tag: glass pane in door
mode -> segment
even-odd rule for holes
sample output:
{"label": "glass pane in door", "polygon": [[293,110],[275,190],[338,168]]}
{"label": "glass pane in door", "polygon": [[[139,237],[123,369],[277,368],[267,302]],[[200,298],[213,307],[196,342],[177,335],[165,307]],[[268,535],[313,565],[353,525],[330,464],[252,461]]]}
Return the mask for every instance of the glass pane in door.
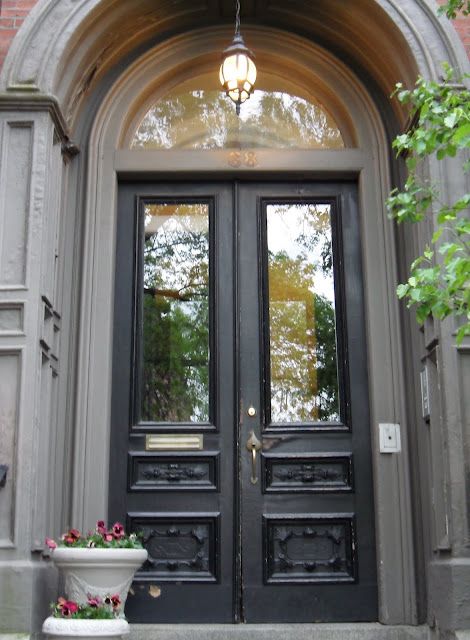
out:
{"label": "glass pane in door", "polygon": [[209,418],[210,354],[209,299],[209,205],[205,203],[144,203],[144,218],[142,331],[140,364],[141,368],[140,410],[141,420],[148,422],[207,422]]}
{"label": "glass pane in door", "polygon": [[331,205],[315,203],[271,203],[266,205],[268,259],[270,394],[271,423],[335,422],[340,420],[339,405],[335,305],[331,218]]}

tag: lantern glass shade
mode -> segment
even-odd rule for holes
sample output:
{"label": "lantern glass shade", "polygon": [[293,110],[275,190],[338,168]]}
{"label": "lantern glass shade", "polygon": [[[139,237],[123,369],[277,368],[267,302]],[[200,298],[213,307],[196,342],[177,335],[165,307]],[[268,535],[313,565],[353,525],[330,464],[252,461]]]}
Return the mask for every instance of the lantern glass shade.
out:
{"label": "lantern glass shade", "polygon": [[246,48],[242,39],[239,35],[234,38],[233,44],[225,50],[219,74],[220,81],[227,94],[238,106],[249,98],[254,86],[256,80],[257,72],[252,53]]}

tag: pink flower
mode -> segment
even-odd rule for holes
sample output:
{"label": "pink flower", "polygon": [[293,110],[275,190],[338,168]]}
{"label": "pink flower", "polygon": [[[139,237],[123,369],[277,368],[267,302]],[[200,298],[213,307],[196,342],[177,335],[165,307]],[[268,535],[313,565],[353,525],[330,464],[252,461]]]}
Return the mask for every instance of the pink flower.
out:
{"label": "pink flower", "polygon": [[93,597],[89,595],[87,596],[88,600],[87,604],[91,607],[97,608],[98,607],[102,604],[102,601],[100,597],[96,596]]}
{"label": "pink flower", "polygon": [[117,594],[111,596],[111,602],[114,610],[120,607],[122,602],[120,596]]}
{"label": "pink flower", "polygon": [[59,598],[57,606],[61,613],[62,617],[70,617],[77,612],[79,607],[77,603],[73,601],[67,601],[63,598]]}
{"label": "pink flower", "polygon": [[96,524],[96,530],[100,535],[104,535],[107,532],[105,523],[103,520],[99,520]]}
{"label": "pink flower", "polygon": [[46,545],[50,550],[54,550],[56,547],[57,549],[57,544],[53,539],[46,537],[45,542]]}
{"label": "pink flower", "polygon": [[110,596],[110,595],[106,596],[104,600],[105,604],[110,605],[112,605],[113,609],[115,610],[119,608],[121,606],[122,602],[120,596],[117,594],[115,594]]}
{"label": "pink flower", "polygon": [[70,529],[63,537],[64,542],[71,545],[73,544],[80,539],[81,534],[80,533],[77,529]]}
{"label": "pink flower", "polygon": [[115,539],[119,539],[125,536],[124,528],[122,524],[118,522],[117,522],[113,525],[112,530],[112,532]]}
{"label": "pink flower", "polygon": [[113,540],[113,535],[110,533],[106,533],[103,537],[106,542],[112,542]]}

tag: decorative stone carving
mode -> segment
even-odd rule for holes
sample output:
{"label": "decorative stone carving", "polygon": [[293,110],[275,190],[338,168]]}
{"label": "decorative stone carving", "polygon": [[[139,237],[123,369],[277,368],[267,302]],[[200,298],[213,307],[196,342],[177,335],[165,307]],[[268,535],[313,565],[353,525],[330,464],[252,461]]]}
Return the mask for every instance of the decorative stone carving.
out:
{"label": "decorative stone carving", "polygon": [[84,640],[90,640],[90,638],[105,638],[108,640],[120,640],[125,636],[129,636],[129,625],[126,620],[119,618],[109,620],[87,620],[56,618],[51,616],[44,621],[42,629],[43,633],[48,640],[60,640],[64,639],[71,640],[77,639]]}
{"label": "decorative stone carving", "polygon": [[82,604],[86,604],[88,594],[103,596],[117,594],[121,597],[122,604],[121,610],[123,613],[128,591],[135,572],[147,558],[147,551],[143,549],[118,549],[80,548],[58,547],[52,553],[51,558],[65,576],[65,594],[67,598]]}

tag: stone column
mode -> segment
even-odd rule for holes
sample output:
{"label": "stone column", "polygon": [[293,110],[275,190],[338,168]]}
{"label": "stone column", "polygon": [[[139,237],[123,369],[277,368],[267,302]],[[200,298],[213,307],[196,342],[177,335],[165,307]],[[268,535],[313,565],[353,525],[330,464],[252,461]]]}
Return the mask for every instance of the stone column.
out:
{"label": "stone column", "polygon": [[69,436],[58,396],[61,372],[62,274],[64,227],[62,212],[63,185],[67,167],[63,152],[68,140],[55,101],[39,95],[18,95],[0,93],[0,440],[0,559],[0,633],[29,631],[38,627],[48,611],[48,603],[56,597],[56,580],[53,568],[41,559],[45,535],[56,535],[67,505],[64,478]]}

